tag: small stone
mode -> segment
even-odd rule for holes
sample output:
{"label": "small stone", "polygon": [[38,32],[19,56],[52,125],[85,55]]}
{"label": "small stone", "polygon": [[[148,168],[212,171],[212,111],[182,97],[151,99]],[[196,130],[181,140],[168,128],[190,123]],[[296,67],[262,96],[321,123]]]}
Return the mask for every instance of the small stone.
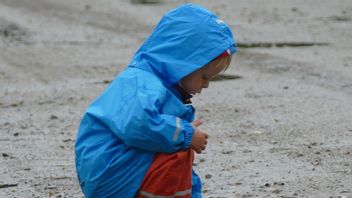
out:
{"label": "small stone", "polygon": [[103,80],[103,84],[108,84],[112,82],[111,80]]}
{"label": "small stone", "polygon": [[235,151],[222,151],[222,154],[230,154],[234,152]]}
{"label": "small stone", "polygon": [[206,174],[205,177],[207,179],[209,179],[213,176],[210,174]]}
{"label": "small stone", "polygon": [[55,115],[51,115],[50,118],[52,120],[57,119],[59,118]]}
{"label": "small stone", "polygon": [[249,133],[249,134],[256,135],[264,134],[263,133],[263,132],[258,130],[254,130],[250,132]]}
{"label": "small stone", "polygon": [[246,149],[241,152],[243,153],[251,153],[252,151],[248,149]]}
{"label": "small stone", "polygon": [[85,9],[87,10],[91,10],[91,6],[87,4],[86,6],[85,4]]}
{"label": "small stone", "polygon": [[10,156],[6,153],[2,153],[2,156],[4,157],[8,157]]}
{"label": "small stone", "polygon": [[270,192],[277,194],[281,192],[281,190],[279,189],[274,189]]}
{"label": "small stone", "polygon": [[23,105],[24,102],[22,101],[19,102],[11,104],[12,107],[17,107]]}
{"label": "small stone", "polygon": [[312,163],[312,165],[317,166],[321,164],[321,160],[317,159],[318,160],[314,160]]}

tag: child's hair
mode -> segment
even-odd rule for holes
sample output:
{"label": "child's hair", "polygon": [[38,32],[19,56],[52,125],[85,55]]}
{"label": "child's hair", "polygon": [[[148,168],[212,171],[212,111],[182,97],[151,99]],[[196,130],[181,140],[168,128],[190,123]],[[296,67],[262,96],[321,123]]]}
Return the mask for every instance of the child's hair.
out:
{"label": "child's hair", "polygon": [[233,55],[229,55],[224,57],[218,58],[217,58],[208,63],[208,65],[212,65],[213,68],[223,67],[221,71],[223,72],[227,70],[231,62],[232,56]]}

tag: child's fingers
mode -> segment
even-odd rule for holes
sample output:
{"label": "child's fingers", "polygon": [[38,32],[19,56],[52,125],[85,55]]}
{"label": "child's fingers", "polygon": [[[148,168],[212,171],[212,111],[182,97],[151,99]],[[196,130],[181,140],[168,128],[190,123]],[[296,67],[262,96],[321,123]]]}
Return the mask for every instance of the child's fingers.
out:
{"label": "child's fingers", "polygon": [[200,126],[203,122],[203,120],[202,119],[198,119],[196,120],[192,123],[194,127],[195,126],[196,127]]}

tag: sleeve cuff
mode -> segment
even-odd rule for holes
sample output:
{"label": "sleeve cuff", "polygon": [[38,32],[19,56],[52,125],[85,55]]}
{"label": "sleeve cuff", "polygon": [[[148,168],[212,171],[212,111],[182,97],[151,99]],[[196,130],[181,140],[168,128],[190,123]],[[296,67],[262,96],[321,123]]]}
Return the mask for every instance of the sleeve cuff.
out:
{"label": "sleeve cuff", "polygon": [[188,149],[190,146],[191,141],[193,137],[194,131],[194,129],[191,123],[187,122],[189,121],[182,120],[181,122],[182,130],[183,128],[184,138],[184,142],[181,148],[184,149]]}

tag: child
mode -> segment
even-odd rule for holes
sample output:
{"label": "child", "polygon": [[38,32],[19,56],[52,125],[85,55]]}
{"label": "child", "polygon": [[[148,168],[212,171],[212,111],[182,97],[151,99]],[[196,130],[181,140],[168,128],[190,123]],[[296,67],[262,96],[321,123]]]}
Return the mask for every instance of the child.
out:
{"label": "child", "polygon": [[207,88],[210,79],[228,67],[231,60],[231,56],[236,50],[235,43],[229,27],[212,13],[203,8],[190,4],[185,4],[167,13],[161,20],[150,36],[135,54],[131,63],[88,108],[82,118],[76,142],[76,169],[81,187],[86,197],[114,197],[118,198],[141,197],[201,197],[201,183],[199,178],[192,170],[194,152],[201,153],[206,147],[208,135],[198,128],[202,121],[194,119],[194,109],[190,103],[190,99],[193,94],[200,93],[203,88]]}

